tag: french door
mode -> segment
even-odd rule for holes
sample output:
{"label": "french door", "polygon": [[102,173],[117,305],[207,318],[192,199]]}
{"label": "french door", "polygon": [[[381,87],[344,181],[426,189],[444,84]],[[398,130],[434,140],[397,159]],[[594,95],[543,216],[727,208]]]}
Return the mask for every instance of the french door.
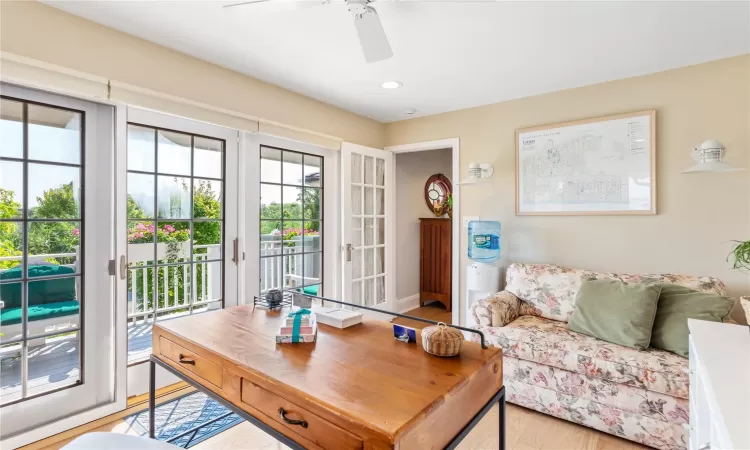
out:
{"label": "french door", "polygon": [[111,262],[115,259],[114,220],[114,107],[3,84],[0,108],[0,296],[2,317],[0,332],[0,429],[3,447],[13,448],[115,411],[124,407],[124,358],[119,357],[116,326],[115,285]]}
{"label": "french door", "polygon": [[245,197],[240,200],[246,240],[241,245],[245,259],[243,292],[247,303],[252,303],[253,297],[277,289],[336,299],[340,296],[340,278],[338,268],[338,250],[341,244],[338,219],[340,199],[337,193],[339,170],[339,152],[303,143],[264,135],[245,133],[243,137],[242,174],[245,190],[241,189]]}
{"label": "french door", "polygon": [[390,176],[393,153],[386,151],[343,142],[341,151],[342,155],[341,176],[343,248],[342,264],[343,270],[343,300],[352,303],[394,311],[394,285],[391,252],[394,233],[392,215],[387,214],[392,202],[391,198],[393,181]]}
{"label": "french door", "polygon": [[[238,296],[237,275],[239,262],[237,213],[238,131],[142,109],[129,107],[127,114],[127,156],[124,170],[127,223],[121,223],[127,237],[127,288],[124,296],[127,301],[128,363],[128,396],[139,395],[148,391],[148,364],[143,364],[151,354],[152,326],[157,322],[236,305]],[[157,388],[179,381],[174,376],[161,369],[157,373]]]}

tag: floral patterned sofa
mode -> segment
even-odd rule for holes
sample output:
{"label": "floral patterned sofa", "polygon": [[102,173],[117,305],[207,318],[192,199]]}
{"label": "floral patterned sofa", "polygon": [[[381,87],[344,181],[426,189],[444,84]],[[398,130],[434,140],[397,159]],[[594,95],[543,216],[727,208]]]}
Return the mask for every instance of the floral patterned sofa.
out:
{"label": "floral patterned sofa", "polygon": [[472,307],[476,328],[484,332],[490,344],[504,348],[504,381],[508,401],[538,411],[660,449],[681,449],[687,447],[689,433],[687,427],[689,416],[688,412],[689,372],[687,358],[661,350],[650,348],[642,351],[606,342],[568,329],[567,322],[574,309],[576,296],[582,277],[619,279],[626,282],[637,282],[644,279],[655,279],[725,296],[725,288],[722,282],[714,278],[673,275],[635,275],[593,272],[550,265],[512,264],[507,270],[505,290],[489,298],[475,302]]}

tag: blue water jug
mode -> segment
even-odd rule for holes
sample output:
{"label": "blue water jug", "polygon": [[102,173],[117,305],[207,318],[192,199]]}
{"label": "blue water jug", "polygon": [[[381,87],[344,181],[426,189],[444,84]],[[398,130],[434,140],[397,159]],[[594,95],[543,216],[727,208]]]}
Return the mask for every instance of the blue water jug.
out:
{"label": "blue water jug", "polygon": [[500,258],[500,247],[501,225],[499,221],[470,221],[468,224],[468,238],[469,242],[468,251],[468,257],[473,261],[487,263],[495,261]]}

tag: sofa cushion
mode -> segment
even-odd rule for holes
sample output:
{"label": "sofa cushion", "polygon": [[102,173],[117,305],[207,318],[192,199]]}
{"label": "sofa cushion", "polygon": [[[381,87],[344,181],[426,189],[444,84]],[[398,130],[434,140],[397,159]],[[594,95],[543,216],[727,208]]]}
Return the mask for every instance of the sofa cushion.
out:
{"label": "sofa cushion", "polygon": [[651,348],[639,350],[613,344],[579,333],[569,330],[566,323],[533,316],[528,315],[520,317],[504,327],[480,327],[489,343],[504,348],[504,355],[568,370],[574,372],[614,382],[637,387],[681,398],[688,398],[689,378],[688,359],[665,351]]}
{"label": "sofa cushion", "polygon": [[712,293],[699,292],[685,287],[671,284],[663,284],[653,328],[651,347],[666,350],[688,358],[689,349],[689,331],[687,322],[689,318],[717,322],[723,322],[729,315],[735,303],[734,299],[717,295]]}
{"label": "sofa cushion", "polygon": [[[70,301],[58,302],[32,306],[28,310],[28,318],[29,322],[55,318],[78,314],[80,307],[79,301],[71,300]],[[4,326],[21,323],[22,308],[3,308],[0,314],[0,325]]]}
{"label": "sofa cushion", "polygon": [[[54,303],[74,299],[76,294],[76,278],[66,278],[50,279],[39,281],[29,281],[28,305],[40,305],[48,303]],[[68,266],[45,264],[33,264],[28,267],[29,278],[55,276],[74,274],[75,270]],[[5,303],[5,307],[20,307],[22,303],[21,294],[21,283],[11,283],[0,284],[0,297]],[[21,279],[23,266],[18,266],[0,272],[0,280],[6,280]]]}
{"label": "sofa cushion", "polygon": [[710,277],[703,277],[667,274],[620,274],[568,268],[559,266],[542,264],[522,264],[514,263],[509,266],[506,273],[506,285],[505,289],[531,305],[536,315],[551,319],[567,322],[574,309],[576,296],[581,283],[582,278],[609,279],[615,279],[630,283],[642,282],[648,280],[680,285],[702,292],[713,292],[719,295],[726,295],[726,288],[720,280]]}
{"label": "sofa cushion", "polygon": [[640,388],[617,383],[551,366],[504,356],[503,361],[503,370],[504,384],[511,380],[538,387],[548,389],[588,401],[593,401],[605,406],[613,407],[624,412],[642,415],[658,421],[663,421],[676,424],[687,424],[689,420],[689,400],[675,397]]}
{"label": "sofa cushion", "polygon": [[[676,424],[637,414],[626,412],[614,407],[604,405],[598,402],[559,392],[553,389],[543,388],[514,380],[504,381],[507,401],[531,409],[575,423],[628,439],[661,450],[685,450],[688,443],[688,428],[683,424]],[[559,449],[578,448],[633,448],[638,446],[610,441],[610,445],[605,445],[600,438],[598,444],[570,441],[557,445]],[[550,428],[538,430],[541,433],[556,433],[551,423]],[[523,448],[532,448],[524,445]]]}
{"label": "sofa cushion", "polygon": [[613,343],[634,348],[643,349],[649,346],[661,288],[661,283],[625,283],[618,280],[602,279],[583,280],[576,299],[575,309],[568,323],[570,330],[582,333]]}

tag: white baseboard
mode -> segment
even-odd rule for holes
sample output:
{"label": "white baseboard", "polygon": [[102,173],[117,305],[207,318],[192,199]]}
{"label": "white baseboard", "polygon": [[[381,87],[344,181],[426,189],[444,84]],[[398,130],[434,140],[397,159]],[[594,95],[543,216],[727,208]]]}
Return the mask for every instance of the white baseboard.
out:
{"label": "white baseboard", "polygon": [[419,307],[419,303],[420,295],[416,294],[411,296],[400,299],[397,299],[396,306],[396,312],[403,313],[412,309]]}

